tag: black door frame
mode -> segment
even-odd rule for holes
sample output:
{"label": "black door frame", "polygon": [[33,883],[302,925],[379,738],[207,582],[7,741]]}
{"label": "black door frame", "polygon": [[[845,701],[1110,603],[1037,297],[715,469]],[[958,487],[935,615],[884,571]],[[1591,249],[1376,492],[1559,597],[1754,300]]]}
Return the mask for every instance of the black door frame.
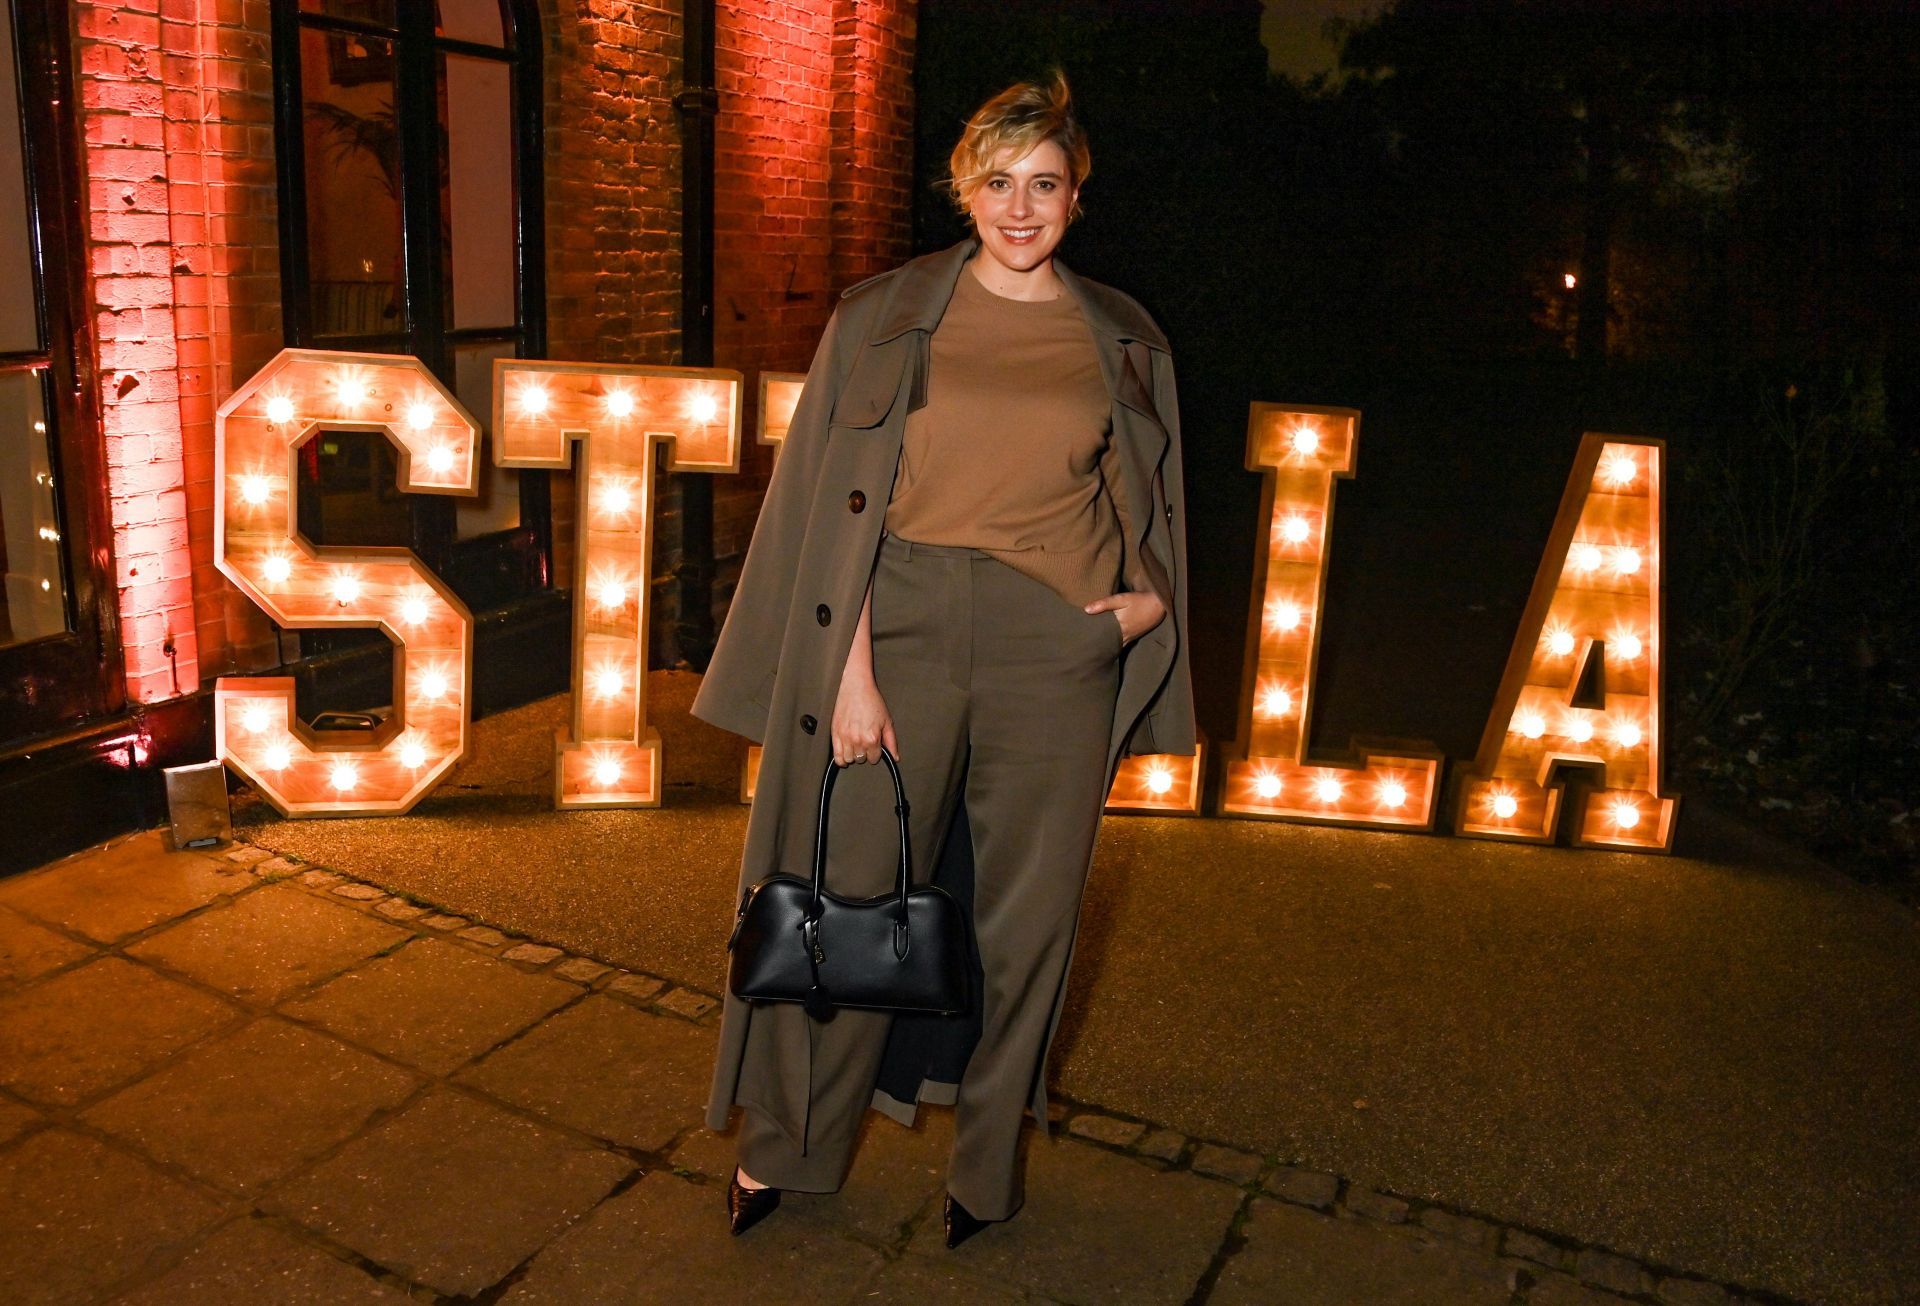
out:
{"label": "black door frame", "polygon": [[13,9],[27,179],[28,220],[37,275],[34,290],[44,351],[0,354],[0,370],[38,372],[44,379],[65,572],[68,632],[0,650],[0,755],[15,745],[75,730],[118,713],[125,704],[124,662],[119,635],[118,597],[111,553],[112,529],[90,315],[79,310],[87,301],[86,257],[79,236],[88,229],[69,51],[70,0],[16,0]]}

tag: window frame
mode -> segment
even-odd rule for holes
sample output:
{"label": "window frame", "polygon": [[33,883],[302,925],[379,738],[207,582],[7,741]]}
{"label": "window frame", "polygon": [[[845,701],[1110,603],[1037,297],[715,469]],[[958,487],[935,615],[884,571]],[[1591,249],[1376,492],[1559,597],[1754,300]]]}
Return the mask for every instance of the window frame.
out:
{"label": "window frame", "polygon": [[[271,0],[283,335],[288,347],[412,353],[453,390],[455,348],[470,344],[513,342],[521,358],[547,355],[544,208],[543,44],[535,0],[499,0],[505,44],[497,47],[433,34],[434,5],[420,0],[397,0],[395,27],[301,11],[299,0]],[[404,322],[397,331],[372,335],[323,334],[315,330],[309,261],[301,35],[303,29],[365,35],[392,42],[395,62],[394,111],[398,125],[404,282],[400,289]],[[513,156],[516,320],[513,326],[454,329],[445,319],[450,268],[442,265],[438,94],[439,55],[457,54],[506,63],[510,69],[510,121]],[[445,496],[410,495],[411,547],[421,560],[465,596],[485,577],[509,576],[506,606],[551,588],[553,550],[550,475],[542,470],[519,471],[520,526],[463,540],[456,539],[456,503]],[[315,653],[358,643],[347,632],[302,632],[303,648]]]}
{"label": "window frame", "polygon": [[112,520],[89,315],[79,309],[88,302],[87,262],[79,236],[88,230],[67,34],[70,30],[70,0],[13,0],[12,11],[20,90],[28,220],[42,350],[0,354],[0,370],[37,372],[43,376],[66,580],[67,631],[0,649],[0,753],[31,740],[72,733],[124,709],[126,695],[116,587],[110,548]]}

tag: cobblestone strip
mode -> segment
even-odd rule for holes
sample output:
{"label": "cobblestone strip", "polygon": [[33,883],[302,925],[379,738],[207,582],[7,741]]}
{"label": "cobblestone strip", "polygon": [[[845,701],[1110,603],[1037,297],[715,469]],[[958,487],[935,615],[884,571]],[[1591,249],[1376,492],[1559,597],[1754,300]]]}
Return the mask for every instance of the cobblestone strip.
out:
{"label": "cobblestone strip", "polygon": [[[1183,1169],[1267,1197],[1379,1226],[1418,1230],[1421,1237],[1449,1241],[1494,1258],[1507,1268],[1517,1303],[1556,1301],[1635,1302],[1664,1306],[1809,1306],[1796,1298],[1712,1281],[1552,1234],[1511,1225],[1414,1196],[1379,1190],[1281,1158],[1247,1151],[1056,1097],[1050,1104],[1050,1120],[1069,1135],[1166,1170]],[[451,913],[331,869],[241,844],[226,855],[264,881],[292,880],[317,896],[374,914],[424,935],[445,937],[523,970],[546,973],[646,1009],[709,1027],[718,1024],[719,996],[641,972],[631,971]],[[1236,1231],[1248,1211],[1244,1205],[1227,1240],[1226,1256],[1237,1250]]]}
{"label": "cobblestone strip", "polygon": [[[1168,1169],[1185,1168],[1257,1194],[1308,1207],[1330,1216],[1419,1231],[1421,1237],[1449,1241],[1498,1260],[1508,1271],[1516,1302],[1638,1302],[1669,1306],[1810,1306],[1793,1297],[1716,1282],[1555,1235],[1515,1226],[1412,1196],[1377,1190],[1324,1171],[1178,1133],[1083,1104],[1055,1099],[1053,1113],[1068,1134]],[[1237,1250],[1230,1235],[1227,1255]]]}
{"label": "cobblestone strip", "polygon": [[225,854],[226,860],[246,868],[264,882],[289,881],[334,904],[358,909],[427,937],[441,937],[499,959],[523,971],[545,973],[597,992],[601,991],[652,1013],[669,1015],[703,1025],[717,1024],[719,996],[683,986],[650,974],[626,970],[594,958],[441,910],[436,904],[389,892],[383,887],[336,870],[241,843]]}

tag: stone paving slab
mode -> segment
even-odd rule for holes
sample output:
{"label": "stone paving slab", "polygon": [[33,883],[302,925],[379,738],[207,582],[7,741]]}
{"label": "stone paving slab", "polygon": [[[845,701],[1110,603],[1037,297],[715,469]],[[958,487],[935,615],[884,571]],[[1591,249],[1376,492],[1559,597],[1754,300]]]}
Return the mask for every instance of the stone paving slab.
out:
{"label": "stone paving slab", "polygon": [[215,857],[169,851],[162,832],[151,831],[103,846],[24,875],[0,879],[0,904],[102,942],[115,942],[224,896],[251,888],[257,880],[243,868]]}
{"label": "stone paving slab", "polygon": [[601,1306],[649,1306],[678,1302],[762,1304],[769,1306],[839,1306],[855,1300],[856,1288],[870,1280],[882,1263],[880,1252],[811,1222],[783,1220],[786,1204],[745,1236],[733,1237],[726,1226],[723,1188],[692,1182],[667,1172],[655,1172],[606,1203],[536,1256],[516,1285],[500,1299],[503,1306],[575,1306],[586,1301]]}
{"label": "stone paving slab", "polygon": [[495,1284],[598,1202],[635,1167],[623,1157],[570,1135],[442,1088],[359,1137],[310,1172],[281,1187],[261,1204],[414,1281],[451,1295],[471,1296]]}
{"label": "stone paving slab", "polygon": [[527,973],[438,938],[420,938],[396,952],[376,958],[327,983],[313,993],[283,1005],[280,1010],[434,1074],[445,1074],[530,1026],[564,1003],[581,997],[578,987],[547,976]]}
{"label": "stone paving slab", "polygon": [[410,1301],[408,1294],[319,1249],[276,1230],[264,1220],[243,1217],[225,1225],[163,1276],[115,1300],[117,1306],[294,1306],[373,1306]]}
{"label": "stone paving slab", "polygon": [[239,1009],[200,990],[162,976],[117,956],[107,956],[0,997],[0,1046],[8,1051],[0,1060],[0,1083],[34,1101],[71,1106],[123,1083],[168,1054],[204,1036],[239,1016]]}
{"label": "stone paving slab", "polygon": [[96,1299],[108,1286],[178,1254],[221,1215],[217,1201],[114,1148],[60,1127],[33,1134],[7,1153],[0,1165],[0,1301],[12,1306],[63,1306]]}
{"label": "stone paving slab", "polygon": [[1242,1233],[1246,1244],[1226,1261],[1209,1299],[1209,1306],[1268,1306],[1280,1300],[1299,1306],[1505,1306],[1512,1299],[1511,1272],[1492,1257],[1446,1242],[1425,1240],[1322,1215],[1287,1203],[1256,1199]]}
{"label": "stone paving slab", "polygon": [[23,1104],[0,1097],[0,1147],[34,1127],[45,1119],[38,1112]]}
{"label": "stone paving slab", "polygon": [[1562,1275],[1547,1275],[1529,1293],[1527,1299],[1529,1306],[1623,1306],[1634,1299],[1588,1287]]}
{"label": "stone paving slab", "polygon": [[660,1151],[700,1120],[699,1103],[710,1079],[714,1047],[712,1035],[683,1023],[649,1015],[614,999],[593,995],[553,1015],[456,1077],[499,1098],[601,1138],[642,1151]]}
{"label": "stone paving slab", "polygon": [[352,1135],[379,1111],[397,1106],[419,1088],[417,1076],[318,1032],[270,1017],[257,1020],[234,1033],[201,1045],[83,1114],[88,1124],[131,1141],[149,1154],[229,1191],[248,1194]]}
{"label": "stone paving slab", "polygon": [[955,1250],[946,1249],[938,1213],[920,1225],[908,1253],[936,1259],[952,1257],[955,1264],[1005,1284],[1063,1301],[1098,1306],[1182,1306],[1191,1299],[1220,1247],[1244,1195],[1231,1186],[1181,1171],[1165,1171],[1139,1160],[1068,1139],[1048,1142],[1034,1137],[1028,1150],[1025,1204],[1010,1221],[989,1227]]}
{"label": "stone paving slab", "polygon": [[127,947],[129,955],[160,963],[249,1002],[269,1005],[412,937],[410,931],[387,925],[353,909],[333,905],[286,883],[262,887],[235,900],[232,905],[204,911]]}
{"label": "stone paving slab", "polygon": [[1050,1300],[981,1276],[965,1268],[919,1256],[905,1256],[882,1267],[851,1299],[857,1303],[913,1303],[917,1306],[1021,1306],[1026,1303],[1042,1303]]}
{"label": "stone paving slab", "polygon": [[0,908],[0,986],[22,983],[91,955],[93,949],[8,909]]}

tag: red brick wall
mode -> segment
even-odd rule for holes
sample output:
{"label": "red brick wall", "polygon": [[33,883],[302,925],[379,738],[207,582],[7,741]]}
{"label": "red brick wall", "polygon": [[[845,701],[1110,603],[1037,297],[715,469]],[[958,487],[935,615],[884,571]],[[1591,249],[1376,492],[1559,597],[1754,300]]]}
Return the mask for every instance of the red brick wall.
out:
{"label": "red brick wall", "polygon": [[[716,132],[716,362],[746,373],[749,406],[755,401],[759,370],[804,371],[840,290],[904,260],[910,250],[912,127],[911,71],[916,24],[913,0],[720,0],[716,75],[722,104]],[[736,576],[771,469],[771,451],[749,443],[740,477],[722,478],[715,488],[715,551],[726,576]],[[749,409],[749,439],[757,416]]]}
{"label": "red brick wall", "polygon": [[217,401],[279,346],[279,316],[266,1],[160,0],[76,0],[74,11],[78,91],[83,118],[94,317],[128,693],[136,701],[154,702],[198,687],[203,676],[273,660],[271,625],[221,579],[212,564],[212,417]]}
{"label": "red brick wall", "polygon": [[[678,6],[587,0],[541,0],[546,82],[545,155],[549,356],[566,360],[670,364],[679,362],[680,263],[680,131],[672,101],[682,78]],[[570,584],[575,526],[573,477],[557,472],[552,478],[555,583]]]}
{"label": "red brick wall", "polygon": [[[257,670],[279,661],[274,628],[212,567],[213,411],[281,345],[268,0],[73,0],[74,43],[85,150],[94,315],[128,690],[138,702],[168,698],[225,672]],[[722,0],[717,12],[719,74],[716,361],[746,373],[751,403],[760,369],[804,370],[839,289],[907,255],[914,0]],[[556,358],[665,363],[679,360],[680,121],[670,101],[680,86],[681,9],[677,0],[541,0],[546,89],[545,135],[549,354]],[[771,463],[765,452],[750,447],[743,477],[718,478],[715,552],[724,559],[743,553]],[[555,521],[562,577],[573,525],[568,480],[556,476]]]}

